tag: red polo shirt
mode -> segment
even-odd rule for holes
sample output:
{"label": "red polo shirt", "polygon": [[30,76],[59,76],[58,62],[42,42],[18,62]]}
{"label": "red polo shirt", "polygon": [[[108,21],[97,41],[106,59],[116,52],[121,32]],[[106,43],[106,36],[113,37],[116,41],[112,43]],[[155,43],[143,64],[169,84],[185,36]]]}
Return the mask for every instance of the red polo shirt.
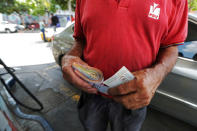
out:
{"label": "red polo shirt", "polygon": [[126,66],[131,72],[149,67],[155,62],[158,52],[160,47],[166,47],[174,44],[183,42],[185,40],[187,32],[187,17],[188,13],[187,4],[187,0],[77,0],[76,9],[75,24],[75,28],[74,35],[75,39],[81,39],[85,40],[85,46],[83,54],[84,60],[91,66],[95,67],[99,69],[103,72],[105,79],[111,76],[116,72],[123,66]]}

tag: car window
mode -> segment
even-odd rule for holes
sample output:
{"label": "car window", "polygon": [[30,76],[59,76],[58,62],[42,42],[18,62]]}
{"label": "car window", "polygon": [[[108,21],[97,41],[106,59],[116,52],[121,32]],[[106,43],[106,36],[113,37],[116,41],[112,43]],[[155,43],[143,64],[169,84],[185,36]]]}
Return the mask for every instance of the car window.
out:
{"label": "car window", "polygon": [[189,41],[191,42],[186,42],[182,45],[178,46],[179,54],[180,58],[181,57],[192,59],[196,61],[197,61],[197,41]]}

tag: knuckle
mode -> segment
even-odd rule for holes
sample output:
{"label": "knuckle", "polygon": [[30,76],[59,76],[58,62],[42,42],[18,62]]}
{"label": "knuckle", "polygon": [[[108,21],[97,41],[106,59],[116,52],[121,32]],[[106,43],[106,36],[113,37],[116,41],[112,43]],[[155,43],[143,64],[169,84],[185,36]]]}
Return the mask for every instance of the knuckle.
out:
{"label": "knuckle", "polygon": [[149,99],[150,98],[150,94],[147,92],[146,91],[143,95],[145,99]]}
{"label": "knuckle", "polygon": [[146,100],[145,103],[146,106],[150,104],[150,101],[148,100]]}
{"label": "knuckle", "polygon": [[139,108],[136,106],[131,107],[132,110],[135,110]]}
{"label": "knuckle", "polygon": [[123,104],[125,108],[130,109],[131,108],[130,104],[127,99],[122,99],[121,103]]}
{"label": "knuckle", "polygon": [[137,107],[138,106],[134,105],[129,108],[133,110],[137,109]]}
{"label": "knuckle", "polygon": [[66,66],[62,66],[62,69],[63,73],[67,73],[68,71],[68,67]]}
{"label": "knuckle", "polygon": [[118,86],[120,87],[117,87],[117,92],[118,90],[119,94],[123,94],[124,92],[124,90],[122,86]]}
{"label": "knuckle", "polygon": [[119,101],[122,105],[126,106],[127,104],[127,100],[125,98],[121,98]]}
{"label": "knuckle", "polygon": [[120,100],[122,104],[126,105],[127,101],[126,103],[126,99],[123,98]]}
{"label": "knuckle", "polygon": [[138,87],[138,88],[143,89],[145,88],[144,79],[143,79],[136,81],[136,83]]}
{"label": "knuckle", "polygon": [[135,102],[138,102],[140,100],[137,98],[133,98],[134,103]]}
{"label": "knuckle", "polygon": [[127,104],[126,109],[133,109],[128,105]]}
{"label": "knuckle", "polygon": [[145,84],[145,79],[142,79],[141,82],[140,87],[144,89],[146,87]]}
{"label": "knuckle", "polygon": [[131,109],[131,106],[128,104],[124,104],[124,107],[127,109]]}

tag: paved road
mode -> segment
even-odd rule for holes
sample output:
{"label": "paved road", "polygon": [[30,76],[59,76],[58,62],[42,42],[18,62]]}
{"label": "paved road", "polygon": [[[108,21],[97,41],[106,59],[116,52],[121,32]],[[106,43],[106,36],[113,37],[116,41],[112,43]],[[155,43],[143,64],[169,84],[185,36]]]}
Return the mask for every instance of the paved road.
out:
{"label": "paved road", "polygon": [[6,62],[9,66],[15,66],[34,65],[48,63],[54,62],[50,47],[51,44],[49,43],[45,43],[41,40],[40,33],[12,33],[10,34],[0,33],[0,58]]}
{"label": "paved road", "polygon": [[[39,33],[20,33],[16,34],[0,34],[0,57],[10,66],[20,66],[16,72],[17,75],[28,88],[43,102],[45,109],[41,113],[37,113],[47,119],[55,131],[62,131],[67,130],[78,131],[82,131],[82,127],[78,120],[76,106],[78,98],[79,91],[74,88],[68,83],[62,79],[62,75],[60,69],[54,62],[50,47],[50,43],[43,43],[40,39]],[[173,118],[167,115],[157,111],[149,108],[148,110],[147,117],[144,123],[141,131],[196,131],[196,128],[188,124]],[[37,123],[19,119],[17,117],[17,120],[21,125],[24,130],[35,131],[42,131],[42,128]],[[35,106],[30,99],[21,89],[17,88],[14,92],[18,98],[22,100],[27,104]],[[33,113],[28,111],[23,109],[27,113]]]}

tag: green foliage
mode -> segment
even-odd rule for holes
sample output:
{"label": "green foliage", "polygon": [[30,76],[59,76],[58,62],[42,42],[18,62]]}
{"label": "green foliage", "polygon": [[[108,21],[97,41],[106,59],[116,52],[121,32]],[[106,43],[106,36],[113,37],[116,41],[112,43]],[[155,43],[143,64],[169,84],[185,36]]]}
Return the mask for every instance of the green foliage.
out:
{"label": "green foliage", "polygon": [[197,10],[197,0],[188,0],[188,5],[189,11],[193,11]]}
{"label": "green foliage", "polygon": [[[3,13],[10,14],[14,12],[21,14],[25,12],[29,14],[35,15],[44,15],[46,13],[53,13],[57,11],[57,9],[67,10],[68,8],[68,4],[69,0],[24,0],[26,1],[22,2],[18,0],[0,0],[0,13]],[[73,11],[74,10],[76,5],[75,4],[76,0],[70,0],[71,2],[71,6]]]}
{"label": "green foliage", "polygon": [[20,2],[16,0],[1,0],[0,3],[0,13],[10,14],[14,12],[21,14],[23,12],[27,12],[28,14],[29,10],[29,6],[24,2]]}
{"label": "green foliage", "polygon": [[38,15],[44,15],[46,13],[52,12],[56,12],[57,8],[58,9],[55,3],[53,3],[48,0],[29,0],[25,2],[29,5],[30,9],[30,14],[35,15],[35,16]]}
{"label": "green foliage", "polygon": [[51,3],[59,5],[62,10],[67,10],[68,8],[68,1],[70,0],[51,0]]}
{"label": "green foliage", "polygon": [[0,3],[0,13],[4,13],[9,14],[13,12],[13,7],[15,4],[15,0],[1,0]]}
{"label": "green foliage", "polygon": [[[51,2],[57,5],[59,5],[62,10],[67,10],[68,8],[68,4],[69,0],[51,0]],[[76,4],[76,0],[70,0],[71,2],[72,11],[73,10],[75,10]]]}
{"label": "green foliage", "polygon": [[25,13],[23,12],[29,13],[29,5],[27,3],[21,2],[16,1],[14,7],[13,5],[13,10],[12,8],[13,12],[19,13],[17,14],[20,14]]}
{"label": "green foliage", "polygon": [[73,12],[75,10],[76,6],[76,0],[71,0],[71,5]]}

